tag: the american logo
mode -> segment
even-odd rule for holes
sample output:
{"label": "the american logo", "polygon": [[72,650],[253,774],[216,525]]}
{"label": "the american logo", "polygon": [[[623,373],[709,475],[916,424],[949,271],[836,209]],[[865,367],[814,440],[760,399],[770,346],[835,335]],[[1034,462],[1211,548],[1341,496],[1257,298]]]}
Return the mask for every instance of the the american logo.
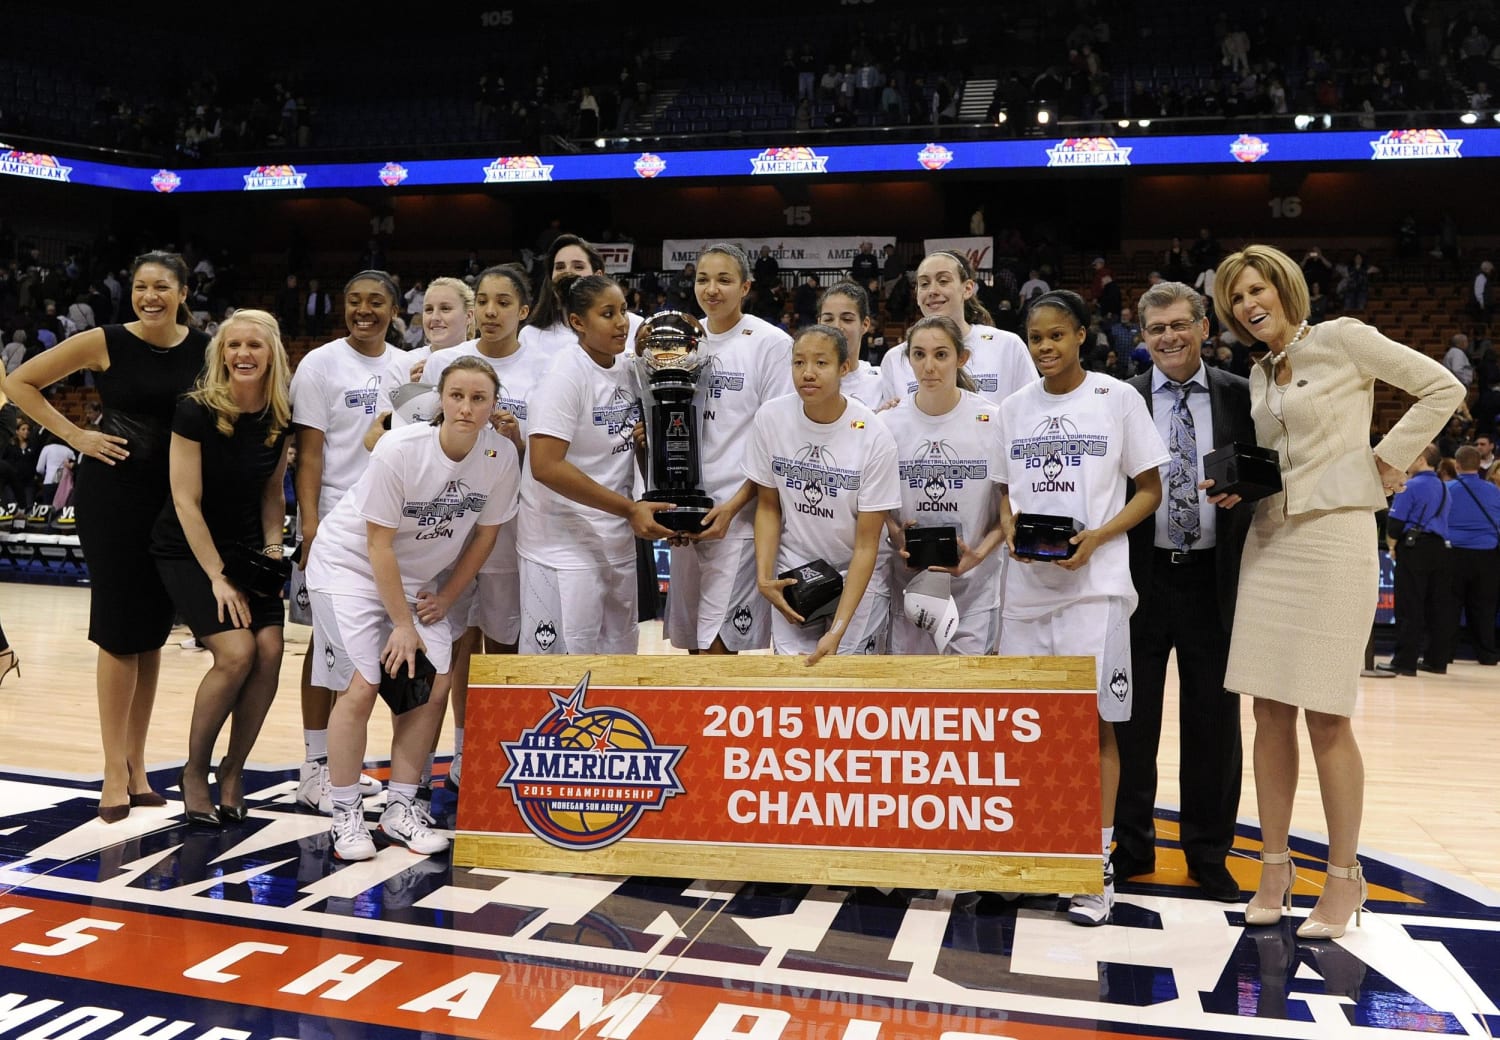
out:
{"label": "the american logo", "polygon": [[946,147],[939,144],[929,143],[918,153],[917,158],[920,165],[927,170],[940,170],[951,162],[954,157],[954,153]]}
{"label": "the american logo", "polygon": [[827,157],[818,154],[810,147],[797,146],[767,148],[751,160],[753,175],[796,174],[826,174]]}
{"label": "the american logo", "polygon": [[161,193],[173,193],[181,184],[181,179],[179,175],[172,171],[160,168],[151,178],[150,182],[154,190]]}
{"label": "the american logo", "polygon": [[69,182],[73,167],[62,165],[56,157],[48,154],[23,151],[13,149],[0,154],[0,174],[65,182]]}
{"label": "the american logo", "polygon": [[551,693],[552,707],[533,728],[523,731],[518,741],[501,743],[509,765],[498,786],[509,788],[526,826],[541,839],[563,849],[588,850],[605,847],[626,836],[646,810],[660,810],[668,798],[685,792],[674,770],[686,748],[682,746],[655,746],[649,728],[636,715],[618,708],[585,705],[590,675],[586,673],[568,696]]}
{"label": "the american logo", "polygon": [[642,154],[634,161],[634,169],[638,176],[646,179],[650,179],[655,177],[666,169],[667,165],[666,161],[654,153],[647,152]]}
{"label": "the american logo", "polygon": [[1111,137],[1081,137],[1065,139],[1047,150],[1049,167],[1082,166],[1130,166],[1131,147],[1121,147]]}
{"label": "the american logo", "polygon": [[485,183],[545,182],[552,180],[553,165],[543,163],[539,157],[533,156],[519,156],[499,157],[485,167]]}
{"label": "the american logo", "polygon": [[1394,159],[1410,159],[1461,158],[1462,139],[1450,138],[1443,129],[1402,129],[1388,131],[1377,139],[1370,142],[1373,150],[1373,158],[1377,160]]}
{"label": "the american logo", "polygon": [[1267,154],[1270,146],[1263,140],[1253,135],[1242,134],[1230,144],[1230,152],[1237,161],[1244,163],[1252,163],[1256,162]]}
{"label": "the american logo", "polygon": [[377,177],[384,186],[391,187],[396,187],[406,180],[409,175],[409,170],[401,164],[396,162],[388,162],[378,170]]}
{"label": "the american logo", "polygon": [[293,165],[280,164],[258,166],[244,176],[244,191],[266,190],[291,190],[304,188],[306,174],[299,173]]}

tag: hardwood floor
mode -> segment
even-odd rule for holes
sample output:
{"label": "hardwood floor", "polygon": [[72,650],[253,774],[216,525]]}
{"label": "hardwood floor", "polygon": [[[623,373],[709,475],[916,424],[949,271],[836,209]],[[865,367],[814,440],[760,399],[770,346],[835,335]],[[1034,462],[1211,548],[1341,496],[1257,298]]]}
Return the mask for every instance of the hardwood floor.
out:
{"label": "hardwood floor", "polygon": [[[1434,867],[1494,890],[1500,890],[1500,801],[1495,798],[1493,724],[1500,712],[1500,671],[1460,661],[1444,676],[1364,680],[1355,725],[1368,772],[1363,845]],[[88,594],[87,588],[0,583],[0,621],[21,660],[22,676],[11,673],[0,687],[0,767],[97,777],[100,768],[94,686],[95,649],[86,641]],[[207,653],[183,651],[176,642],[189,634],[181,630],[163,652],[161,678],[149,751],[152,768],[182,762],[194,691],[209,662]],[[297,690],[308,629],[289,625],[280,694],[251,760],[262,765],[299,762],[303,752]],[[1303,735],[1301,777],[1293,823],[1296,829],[1322,835],[1322,815],[1312,757]],[[1169,696],[1160,759],[1163,804],[1176,804],[1175,779],[1179,758],[1173,697]],[[1246,704],[1244,722],[1247,745],[1242,816],[1255,817],[1250,742],[1254,727]],[[376,711],[368,744],[372,758],[388,757],[389,717]],[[663,652],[658,624],[643,628],[642,652]],[[451,748],[451,734],[445,731],[441,748]]]}

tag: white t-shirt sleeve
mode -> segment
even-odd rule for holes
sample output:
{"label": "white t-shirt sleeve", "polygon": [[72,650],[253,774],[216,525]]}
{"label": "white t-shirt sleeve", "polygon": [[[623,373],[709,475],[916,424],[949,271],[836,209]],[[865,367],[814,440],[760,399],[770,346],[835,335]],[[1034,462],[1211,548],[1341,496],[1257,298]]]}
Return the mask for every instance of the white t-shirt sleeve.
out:
{"label": "white t-shirt sleeve", "polygon": [[495,458],[501,463],[502,471],[495,484],[486,504],[477,521],[481,525],[497,525],[509,522],[517,515],[519,503],[520,469],[509,441],[497,435],[495,439],[498,443],[488,444],[489,438],[482,438],[480,446],[496,452]]}
{"label": "white t-shirt sleeve", "polygon": [[897,385],[901,377],[901,360],[904,356],[905,342],[887,349],[881,360],[880,371],[881,389],[883,400],[899,399],[905,396],[905,387]]}
{"label": "white t-shirt sleeve", "polygon": [[555,364],[548,378],[534,390],[532,399],[528,403],[530,413],[528,435],[543,434],[571,443],[577,434],[578,426],[588,409],[587,388],[577,378],[572,366]]}
{"label": "white t-shirt sleeve", "polygon": [[399,465],[402,457],[392,450],[381,450],[389,442],[382,440],[372,455],[368,469],[356,486],[359,497],[355,503],[358,514],[365,520],[380,526],[394,529],[399,527],[405,502],[405,483]]}
{"label": "white t-shirt sleeve", "polygon": [[290,394],[293,419],[297,425],[326,432],[331,422],[332,395],[325,382],[320,357],[314,352],[309,352],[297,367],[290,384]]}
{"label": "white t-shirt sleeve", "polygon": [[1133,391],[1118,395],[1126,403],[1121,418],[1121,426],[1124,437],[1124,448],[1121,455],[1122,468],[1127,475],[1133,477],[1147,470],[1166,465],[1170,462],[1170,455],[1141,396]]}
{"label": "white t-shirt sleeve", "polygon": [[772,439],[770,435],[771,422],[764,404],[753,420],[751,438],[742,458],[742,471],[747,478],[756,484],[765,487],[777,487],[777,481],[772,468]]}
{"label": "white t-shirt sleeve", "polygon": [[772,399],[795,392],[791,363],[792,339],[778,329],[774,329],[775,336],[769,336],[760,360],[761,383],[758,399],[763,403]]}
{"label": "white t-shirt sleeve", "polygon": [[899,509],[901,505],[897,452],[894,438],[878,419],[871,419],[871,426],[878,429],[862,474],[858,508],[860,512],[881,512],[891,509]]}
{"label": "white t-shirt sleeve", "polygon": [[996,433],[995,456],[991,471],[991,480],[996,484],[1009,485],[1010,479],[1008,470],[1010,437],[1009,432],[1013,410],[1002,405],[997,408],[998,413],[995,417]]}

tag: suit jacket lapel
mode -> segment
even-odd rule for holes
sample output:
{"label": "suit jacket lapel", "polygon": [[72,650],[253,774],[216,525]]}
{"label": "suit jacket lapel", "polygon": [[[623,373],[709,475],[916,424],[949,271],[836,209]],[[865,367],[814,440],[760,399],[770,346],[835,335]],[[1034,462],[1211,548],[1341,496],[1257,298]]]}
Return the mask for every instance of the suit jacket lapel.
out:
{"label": "suit jacket lapel", "polygon": [[1213,443],[1216,449],[1232,444],[1234,440],[1234,431],[1232,423],[1225,411],[1224,392],[1222,384],[1216,379],[1214,369],[1206,367],[1205,374],[1208,381],[1214,439]]}

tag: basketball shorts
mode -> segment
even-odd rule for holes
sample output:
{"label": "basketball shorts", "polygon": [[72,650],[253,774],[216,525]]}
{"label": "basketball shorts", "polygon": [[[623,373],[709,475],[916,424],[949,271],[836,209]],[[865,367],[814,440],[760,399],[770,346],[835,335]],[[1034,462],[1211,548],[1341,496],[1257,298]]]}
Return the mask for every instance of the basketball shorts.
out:
{"label": "basketball shorts", "polygon": [[518,652],[522,654],[634,654],[638,651],[637,580],[634,558],[596,570],[561,570],[543,566],[523,557],[519,560],[520,616]]}
{"label": "basketball shorts", "polygon": [[[889,596],[867,591],[840,641],[837,653],[843,655],[877,655],[886,653],[889,622]],[[778,655],[807,655],[815,650],[818,642],[827,631],[831,619],[805,626],[794,624],[772,607],[771,630],[773,652]]]}
{"label": "basketball shorts", "polygon": [[1129,620],[1131,611],[1120,598],[1097,598],[1070,604],[1050,614],[1035,618],[1004,618],[998,649],[1002,656],[1089,656],[1095,658],[1098,712],[1105,721],[1122,722],[1130,720],[1133,698]]}
{"label": "basketball shorts", "polygon": [[[311,591],[310,597],[314,620],[314,638],[308,652],[313,655],[312,684],[336,691],[348,690],[356,671],[369,684],[378,686],[382,673],[381,654],[394,627],[383,604],[376,599]],[[447,674],[451,665],[451,645],[456,633],[445,619],[429,626],[417,621],[416,628],[426,655],[439,674]]]}
{"label": "basketball shorts", "polygon": [[672,547],[665,635],[673,645],[682,649],[707,649],[717,636],[731,652],[764,649],[770,645],[770,616],[775,611],[758,590],[753,538],[727,538]]}

